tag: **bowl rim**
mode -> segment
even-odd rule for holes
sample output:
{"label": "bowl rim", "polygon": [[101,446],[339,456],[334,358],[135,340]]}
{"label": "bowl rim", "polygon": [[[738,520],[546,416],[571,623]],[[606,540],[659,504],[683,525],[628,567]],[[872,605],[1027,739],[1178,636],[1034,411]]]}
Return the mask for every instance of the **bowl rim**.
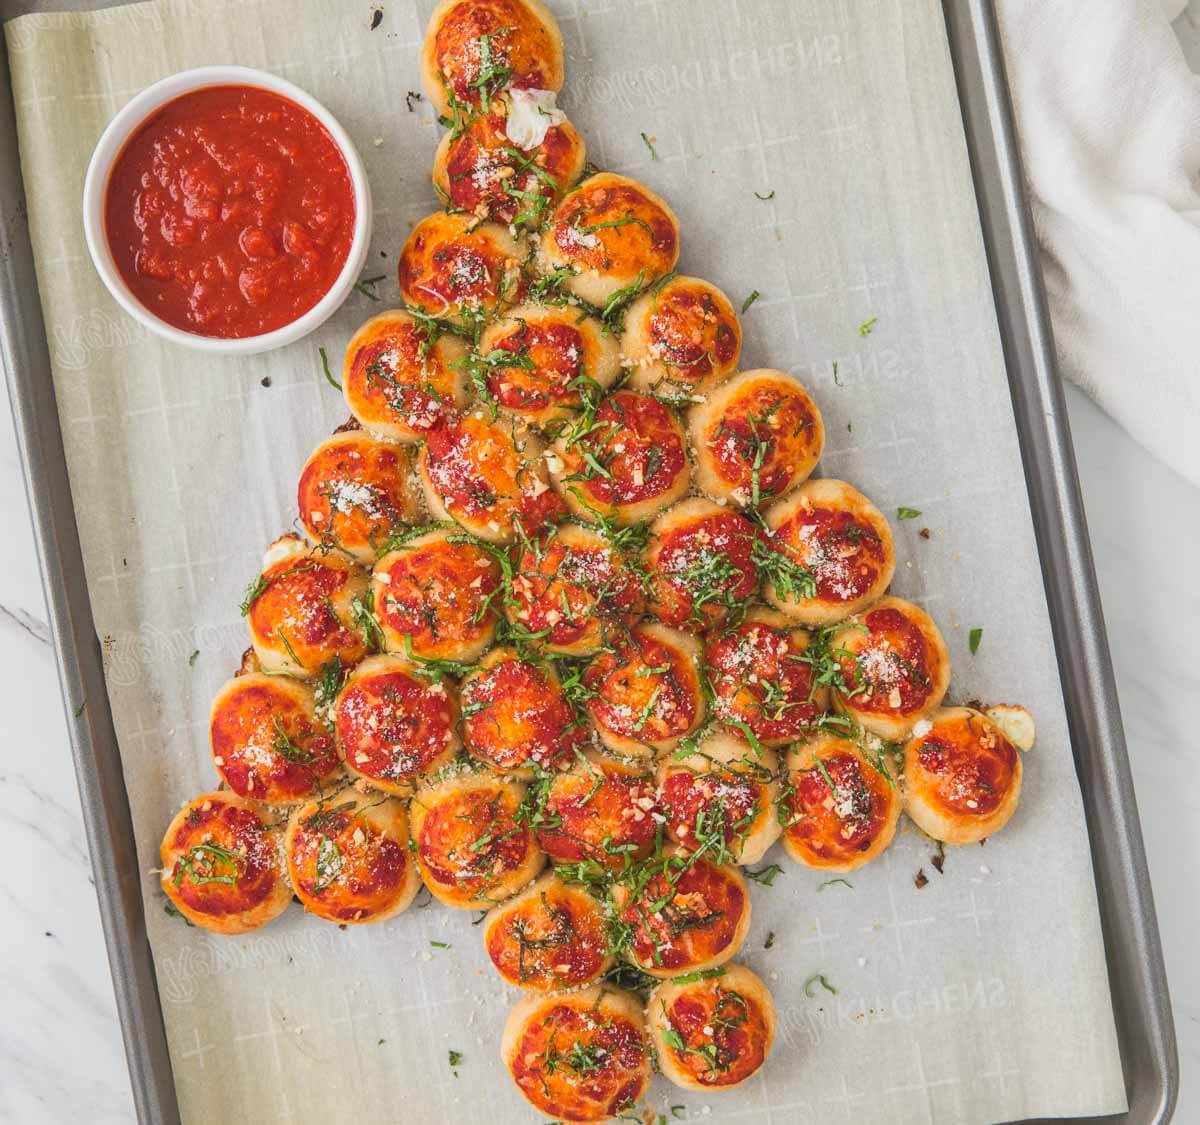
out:
{"label": "bowl rim", "polygon": [[[156,335],[186,347],[216,354],[250,355],[278,348],[303,338],[327,320],[346,299],[362,271],[369,251],[372,225],[372,202],[369,183],[360,154],[343,127],[328,109],[300,87],[269,72],[244,66],[212,65],[176,72],[146,87],[127,102],[106,126],[94,149],[86,172],[82,200],[84,233],[91,259],[107,289],[127,313]],[[351,245],[341,272],[319,301],[294,321],[264,334],[238,338],[210,337],[181,329],[160,318],[139,300],[126,283],[113,259],[104,224],[104,205],[111,170],[130,136],[158,109],[181,96],[203,88],[227,85],[245,85],[264,89],[290,99],[318,118],[345,158],[351,181],[356,210]]]}

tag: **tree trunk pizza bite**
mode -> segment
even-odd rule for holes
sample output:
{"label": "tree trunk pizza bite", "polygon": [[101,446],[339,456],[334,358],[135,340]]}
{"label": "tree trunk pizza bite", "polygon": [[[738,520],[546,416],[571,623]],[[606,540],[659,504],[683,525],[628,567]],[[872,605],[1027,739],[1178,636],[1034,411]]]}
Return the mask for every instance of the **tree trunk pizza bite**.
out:
{"label": "tree trunk pizza bite", "polygon": [[560,1121],[576,1123],[601,1122],[628,1113],[646,1092],[652,1079],[652,1058],[641,1001],[631,992],[603,985],[570,992],[528,995],[515,1005],[504,1027],[500,1054],[518,1090],[539,1113]]}
{"label": "tree trunk pizza bite", "polygon": [[442,0],[431,14],[422,47],[420,63],[423,88],[440,115],[458,121],[478,108],[486,110],[491,100],[504,89],[560,91],[563,83],[563,43],[555,17],[540,0]]}
{"label": "tree trunk pizza bite", "polygon": [[566,883],[553,872],[547,872],[514,897],[492,909],[482,923],[483,948],[500,975],[508,984],[535,992],[577,988],[593,983],[613,965],[615,959],[610,950],[607,921],[602,903],[584,886]]}
{"label": "tree trunk pizza bite", "polygon": [[784,614],[762,607],[753,607],[738,625],[710,634],[703,659],[712,691],[711,710],[719,720],[739,731],[743,723],[762,745],[780,747],[802,736],[828,707],[828,690],[814,680],[814,668],[809,651],[810,635]]}
{"label": "tree trunk pizza bite", "polygon": [[340,660],[343,666],[352,666],[365,656],[369,646],[358,626],[370,602],[368,574],[339,555],[309,548],[297,535],[285,535],[275,542],[264,557],[264,569],[250,586],[243,605],[254,649],[264,673],[314,677],[331,661]]}
{"label": "tree trunk pizza bite", "polygon": [[405,443],[418,442],[441,419],[465,407],[468,401],[465,365],[468,345],[459,337],[402,310],[389,310],[366,321],[351,339],[345,353],[342,372],[343,394],[348,407],[365,431],[381,440]]}
{"label": "tree trunk pizza bite", "polygon": [[684,500],[660,515],[651,527],[646,564],[654,579],[650,610],[664,625],[704,631],[741,612],[758,587],[758,575],[754,560],[757,529],[746,517],[698,496]]}
{"label": "tree trunk pizza bite", "polygon": [[412,842],[424,882],[433,896],[448,907],[478,910],[510,897],[536,877],[544,865],[546,856],[537,846],[531,829],[517,816],[526,794],[526,785],[487,772],[451,767],[441,777],[420,788],[411,800],[410,813]]}
{"label": "tree trunk pizza bite", "polygon": [[515,308],[491,323],[480,336],[477,364],[485,389],[498,408],[544,430],[569,418],[587,402],[594,402],[621,374],[621,355],[616,338],[601,322],[568,305],[559,306],[526,304]]}
{"label": "tree trunk pizza bite", "polygon": [[621,347],[624,358],[631,366],[629,385],[634,389],[680,405],[689,405],[736,371],[742,345],[742,328],[730,300],[718,287],[702,279],[675,275],[652,287],[632,302],[625,315]]}
{"label": "tree trunk pizza bite", "polygon": [[266,804],[285,804],[309,797],[340,768],[332,733],[318,717],[313,689],[305,682],[291,678],[256,673],[236,676],[220,689],[211,707],[209,725],[212,760],[222,781],[238,795]]}
{"label": "tree trunk pizza bite", "polygon": [[736,1088],[758,1073],[771,1053],[777,1017],[772,996],[760,978],[745,966],[730,963],[721,974],[703,979],[661,983],[650,996],[646,1009],[647,1025],[661,1073],[677,1087],[700,1091],[721,1091]]}
{"label": "tree trunk pizza bite", "polygon": [[478,409],[433,429],[422,448],[418,462],[427,504],[436,519],[455,521],[471,533],[490,542],[507,543],[517,538],[517,523],[525,534],[532,536],[564,514],[563,500],[549,485],[542,444],[532,432],[513,419],[490,418],[485,410]]}
{"label": "tree trunk pizza bite", "polygon": [[563,523],[550,533],[523,544],[515,568],[510,601],[505,608],[511,625],[553,653],[572,656],[589,655],[621,638],[640,617],[646,601],[641,576],[633,570],[626,557],[597,532],[573,523]]}
{"label": "tree trunk pizza bite", "polygon": [[385,649],[415,662],[445,660],[467,662],[477,659],[489,646],[495,634],[503,574],[495,555],[455,530],[435,529],[405,542],[379,559],[372,574],[373,605]]}
{"label": "tree trunk pizza bite", "polygon": [[419,490],[414,479],[412,451],[376,440],[359,430],[335,434],[321,442],[306,461],[300,476],[297,492],[300,522],[311,539],[328,550],[343,551],[365,566],[374,563],[378,546],[419,518],[421,510]]}
{"label": "tree trunk pizza bite", "polygon": [[456,690],[444,681],[432,682],[416,668],[396,656],[382,655],[367,658],[351,672],[336,699],[333,713],[338,751],[348,770],[374,788],[396,795],[409,795],[419,780],[450,762],[460,747],[457,725],[459,704]]}
{"label": "tree trunk pizza bite", "polygon": [[899,820],[901,796],[892,779],[873,763],[854,742],[829,733],[819,733],[793,747],[788,756],[788,779],[780,799],[780,815],[783,825],[782,843],[790,857],[808,867],[837,872],[849,872],[867,864],[891,844]]}
{"label": "tree trunk pizza bite", "polygon": [[939,707],[948,689],[950,677],[949,655],[940,631],[927,613],[913,603],[886,596],[839,628],[832,643],[840,654],[840,679],[833,691],[839,708],[867,730],[893,742],[905,738],[917,722],[928,717]]}
{"label": "tree trunk pizza bite", "polygon": [[416,224],[401,252],[398,268],[399,291],[407,306],[427,316],[470,330],[523,299],[524,281],[521,268],[528,252],[506,227],[457,213],[435,212]]}
{"label": "tree trunk pizza bite", "polygon": [[654,398],[621,389],[604,400],[595,412],[564,428],[555,441],[548,464],[570,510],[582,520],[610,519],[625,527],[649,519],[682,498],[689,488],[690,468],[682,426],[669,408]]}
{"label": "tree trunk pizza bite", "polygon": [[231,792],[213,792],[187,802],[172,821],[161,844],[161,887],[174,907],[192,924],[225,936],[246,933],[267,924],[284,911],[292,899],[292,890],[286,875],[278,833],[269,825],[273,817],[250,801]]}
{"label": "tree trunk pizza bite", "polygon": [[599,173],[588,178],[563,198],[541,234],[539,256],[542,272],[571,271],[562,283],[564,288],[582,300],[603,308],[625,295],[640,291],[673,270],[679,254],[679,223],[668,204],[643,184],[614,173]]}
{"label": "tree trunk pizza bite", "polygon": [[764,516],[769,533],[760,560],[764,598],[784,613],[807,626],[824,626],[858,613],[883,596],[895,571],[895,552],[890,525],[874,504],[850,485],[834,479],[818,479],[803,484],[789,497],[769,507]]}
{"label": "tree trunk pizza bite", "polygon": [[415,861],[408,849],[408,819],[402,801],[350,788],[295,809],[287,826],[285,844],[288,867],[294,890],[305,910],[337,924],[365,924],[383,921],[402,913],[412,902],[421,884]]}
{"label": "tree trunk pizza bite", "polygon": [[904,753],[904,809],[917,826],[934,839],[953,845],[971,844],[992,835],[1004,826],[1016,810],[1020,796],[1023,768],[1020,754],[996,724],[983,713],[967,707],[951,707],[936,712],[931,720],[918,723]]}
{"label": "tree trunk pizza bite", "polygon": [[763,747],[756,750],[741,736],[717,729],[706,733],[689,756],[679,759],[681,751],[661,761],[658,771],[659,800],[668,836],[687,851],[702,851],[712,862],[745,865],[757,863],[781,834],[776,810],[778,758],[773,750]]}
{"label": "tree trunk pizza bite", "polygon": [[694,636],[648,620],[632,629],[626,639],[595,657],[584,672],[583,683],[589,694],[586,706],[600,740],[615,753],[635,757],[651,757],[673,750],[682,738],[698,728],[705,717],[706,704],[700,673],[700,643]]}

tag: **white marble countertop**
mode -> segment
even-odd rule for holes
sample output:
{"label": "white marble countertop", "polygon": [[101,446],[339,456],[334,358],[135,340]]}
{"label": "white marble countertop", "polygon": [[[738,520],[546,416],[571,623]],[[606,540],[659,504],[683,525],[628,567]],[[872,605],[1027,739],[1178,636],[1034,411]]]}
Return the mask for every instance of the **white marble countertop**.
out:
{"label": "white marble countertop", "polygon": [[[0,715],[4,716],[0,764],[0,851],[9,857],[0,874],[0,896],[5,912],[0,988],[0,1120],[36,1125],[72,1119],[82,1110],[94,1125],[133,1121],[133,1112],[76,788],[15,444],[5,404],[0,419],[0,523],[13,538],[0,557]],[[1200,1121],[1200,964],[1192,954],[1200,919],[1195,873],[1200,856],[1200,802],[1194,782],[1197,749],[1188,734],[1200,705],[1200,631],[1172,627],[1200,620],[1200,595],[1179,561],[1200,558],[1200,491],[1177,478],[1132,441],[1082,395],[1070,388],[1069,409],[1146,842],[1173,1001],[1183,1079],[1177,1122]],[[1195,0],[1177,26],[1194,66],[1200,70],[1200,0]],[[1169,628],[1173,643],[1167,651],[1155,641]]]}

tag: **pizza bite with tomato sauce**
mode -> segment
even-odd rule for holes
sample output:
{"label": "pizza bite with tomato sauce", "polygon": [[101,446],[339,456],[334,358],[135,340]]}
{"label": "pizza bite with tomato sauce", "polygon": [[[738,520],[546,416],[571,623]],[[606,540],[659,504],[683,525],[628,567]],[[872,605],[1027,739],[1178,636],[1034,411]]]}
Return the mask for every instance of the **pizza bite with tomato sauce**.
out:
{"label": "pizza bite with tomato sauce", "polygon": [[541,1114],[562,1122],[581,1123],[606,1121],[628,1113],[649,1088],[653,1075],[652,1058],[641,1001],[632,993],[605,985],[547,995],[531,994],[517,1003],[507,1020],[502,1037],[501,1056],[522,1096]]}
{"label": "pizza bite with tomato sauce", "polygon": [[396,656],[382,655],[367,658],[351,672],[336,699],[333,712],[338,751],[348,770],[374,788],[397,795],[409,795],[419,780],[448,763],[461,746],[456,728],[459,712],[458,696],[452,685],[442,681],[432,682],[416,668]]}
{"label": "pizza bite with tomato sauce", "polygon": [[812,659],[808,654],[810,636],[785,615],[762,606],[751,609],[740,623],[708,637],[704,662],[712,692],[712,713],[724,723],[740,731],[742,723],[762,745],[779,747],[802,736],[828,707],[829,696],[826,688],[815,682]]}
{"label": "pizza bite with tomato sauce", "polygon": [[549,484],[542,444],[535,435],[514,419],[490,418],[486,410],[476,409],[431,431],[418,459],[425,499],[434,518],[454,521],[479,538],[496,543],[509,543],[517,537],[517,523],[526,535],[534,535],[566,514],[562,499]]}
{"label": "pizza bite with tomato sauce", "polygon": [[469,329],[521,300],[525,284],[521,269],[527,250],[505,227],[489,222],[481,223],[472,216],[440,211],[427,216],[414,227],[400,255],[398,270],[399,291],[406,305],[428,316]]}
{"label": "pizza bite with tomato sauce", "polygon": [[894,540],[887,520],[872,502],[846,482],[821,478],[801,485],[791,496],[770,507],[763,516],[770,533],[764,543],[774,557],[760,562],[764,598],[784,613],[807,626],[823,626],[859,613],[884,595],[895,570]]}
{"label": "pizza bite with tomato sauce", "polygon": [[689,404],[736,371],[742,345],[741,325],[728,297],[713,284],[695,277],[673,276],[638,297],[625,313],[621,352],[631,366],[630,387],[671,402]]}
{"label": "pizza bite with tomato sauce", "polygon": [[498,408],[544,430],[564,421],[612,384],[621,372],[620,348],[614,335],[599,321],[570,306],[543,306],[528,304],[514,308],[483,331],[477,349],[487,391]]}
{"label": "pizza bite with tomato sauce", "polygon": [[555,17],[540,0],[441,0],[430,16],[422,46],[420,66],[424,91],[440,116],[455,117],[486,106],[504,89],[560,91],[563,83],[563,42]]}
{"label": "pizza bite with tomato sauce", "polygon": [[745,966],[731,963],[720,975],[704,979],[660,984],[649,997],[646,1010],[648,1028],[662,1075],[678,1087],[699,1091],[722,1091],[740,1086],[759,1071],[771,1053],[776,1025],[776,1012],[771,994],[760,978]]}
{"label": "pizza bite with tomato sauce", "polygon": [[998,724],[980,711],[964,707],[944,708],[916,726],[904,754],[904,809],[919,828],[933,838],[951,845],[971,844],[994,834],[1008,822],[1019,804],[1023,767],[1020,754]]}
{"label": "pizza bite with tomato sauce", "polygon": [[653,588],[650,611],[664,624],[703,632],[740,613],[759,585],[754,557],[757,529],[744,515],[697,496],[682,501],[658,517],[652,525],[647,553],[647,568],[652,574]]}
{"label": "pizza bite with tomato sauce", "polygon": [[649,519],[686,495],[691,471],[682,427],[670,408],[653,398],[622,389],[605,399],[594,413],[563,429],[556,440],[548,463],[568,506],[575,515],[586,520],[602,516],[625,526]]}
{"label": "pizza bite with tomato sauce", "polygon": [[344,667],[355,664],[365,656],[369,646],[355,624],[358,607],[369,606],[369,580],[366,573],[337,553],[311,549],[297,536],[288,534],[275,542],[264,557],[264,568],[247,593],[243,608],[248,623],[252,645],[264,673],[314,677],[330,662],[339,659]]}
{"label": "pizza bite with tomato sauce", "polygon": [[668,836],[687,851],[701,851],[713,862],[746,865],[757,863],[780,835],[780,826],[776,811],[778,760],[775,751],[765,747],[753,748],[741,735],[716,729],[707,733],[684,759],[675,754],[661,761],[658,772],[659,799]]}
{"label": "pizza bite with tomato sauce", "polygon": [[641,290],[673,270],[679,254],[679,223],[667,203],[642,183],[614,173],[599,173],[588,178],[561,200],[540,237],[539,264],[544,273],[570,270],[561,287],[583,300],[602,308],[625,292]]}
{"label": "pizza bite with tomato sauce", "polygon": [[413,472],[413,455],[409,449],[376,440],[357,429],[336,434],[320,443],[309,457],[301,473],[297,491],[300,522],[312,540],[324,547],[346,553],[367,566],[374,562],[378,546],[421,516],[420,493]]}
{"label": "pizza bite with tomato sauce", "polygon": [[528,778],[533,776],[533,766],[552,771],[572,762],[586,740],[586,721],[572,706],[551,663],[525,658],[512,648],[493,648],[461,683],[462,737],[469,754],[500,773]]}
{"label": "pizza bite with tomato sauce", "polygon": [[848,622],[835,635],[833,643],[840,656],[840,683],[835,685],[835,699],[840,709],[855,719],[865,729],[885,739],[897,741],[906,737],[917,722],[930,716],[940,705],[951,681],[949,655],[940,631],[926,612],[911,602],[886,596]]}
{"label": "pizza bite with tomato sauce", "polygon": [[820,411],[804,387],[793,376],[778,370],[758,369],[740,373],[717,387],[689,412],[688,429],[696,459],[697,482],[702,491],[714,499],[755,508],[781,498],[809,477],[821,456],[825,435]]}
{"label": "pizza bite with tomato sauce", "polygon": [[640,617],[645,604],[643,582],[623,554],[598,533],[568,521],[549,534],[525,543],[517,560],[507,612],[511,623],[553,653],[572,656],[587,655],[623,638]]}
{"label": "pizza bite with tomato sauce", "polygon": [[161,887],[174,907],[192,924],[213,932],[232,936],[249,932],[270,922],[285,910],[293,895],[285,870],[278,834],[269,826],[272,817],[253,802],[230,792],[212,792],[185,803],[168,828],[161,845]]}
{"label": "pizza bite with tomato sauce", "polygon": [[222,781],[238,795],[268,804],[287,804],[309,797],[340,768],[332,733],[318,717],[314,692],[309,684],[293,678],[253,673],[235,676],[222,687],[213,702],[209,720],[210,744],[213,762]]}
{"label": "pizza bite with tomato sauce", "polygon": [[468,400],[465,358],[469,350],[464,340],[402,310],[389,310],[370,319],[357,330],[346,349],[342,372],[343,394],[349,410],[367,433],[385,441],[408,443],[418,442],[439,420],[466,406]]}
{"label": "pizza bite with tomato sauce", "polygon": [[305,909],[321,918],[343,925],[380,922],[400,914],[411,904],[421,884],[416,865],[408,849],[408,819],[402,801],[348,788],[337,794],[304,805],[294,811],[286,828],[285,847],[292,887]]}
{"label": "pizza bite with tomato sauce", "polygon": [[694,636],[654,622],[643,622],[612,648],[597,655],[584,672],[583,683],[589,694],[587,708],[595,729],[602,742],[615,753],[635,757],[651,757],[673,750],[681,739],[699,727],[705,716],[706,703],[700,676],[700,643]]}
{"label": "pizza bite with tomato sauce", "polygon": [[514,897],[491,910],[483,922],[483,944],[488,957],[505,982],[525,990],[540,991],[580,988],[593,982],[614,965],[603,904],[581,885],[566,883],[553,872],[547,872]]}
{"label": "pizza bite with tomato sauce", "polygon": [[446,775],[418,789],[410,805],[411,837],[424,882],[434,897],[449,907],[477,910],[511,897],[541,872],[546,857],[536,844],[532,831],[517,815],[526,793],[526,785],[488,772],[451,768]]}
{"label": "pizza bite with tomato sauce", "polygon": [[780,816],[783,823],[782,844],[791,858],[810,867],[837,872],[851,872],[875,858],[892,843],[900,813],[900,794],[891,778],[873,763],[853,741],[825,733],[819,733],[793,747],[787,759],[788,778],[780,800]]}

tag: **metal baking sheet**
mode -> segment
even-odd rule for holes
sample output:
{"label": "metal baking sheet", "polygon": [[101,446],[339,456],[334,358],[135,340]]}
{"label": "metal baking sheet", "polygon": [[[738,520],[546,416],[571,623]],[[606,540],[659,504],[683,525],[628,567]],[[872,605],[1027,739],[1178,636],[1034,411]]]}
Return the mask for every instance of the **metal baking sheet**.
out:
{"label": "metal baking sheet", "polygon": [[[1129,775],[1061,399],[1036,271],[991,12],[986,0],[946,1],[945,8],[1012,390],[1057,648],[1073,657],[1059,668],[1089,823],[1114,1002],[1133,1122],[1166,1120],[1173,1102],[1177,1072],[1165,982]],[[9,86],[5,77],[0,132],[5,158],[0,171],[0,197],[4,203],[0,270],[0,337],[23,458],[68,712],[86,698],[89,706],[72,722],[75,757],[136,1100],[143,1121],[174,1121],[178,1116],[140,897],[141,885],[121,771],[83,572],[22,203]],[[0,3],[0,17],[63,4]]]}

